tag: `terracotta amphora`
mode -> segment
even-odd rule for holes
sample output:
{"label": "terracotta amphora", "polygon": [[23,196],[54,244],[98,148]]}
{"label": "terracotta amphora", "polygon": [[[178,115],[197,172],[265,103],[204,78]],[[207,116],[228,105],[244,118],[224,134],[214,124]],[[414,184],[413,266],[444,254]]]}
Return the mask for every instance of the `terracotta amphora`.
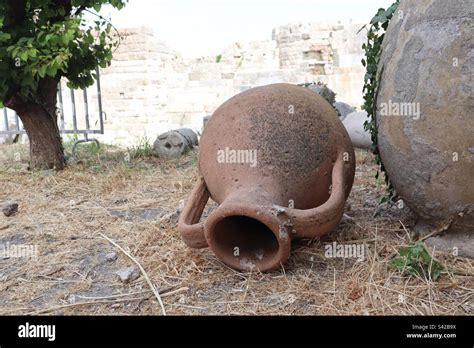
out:
{"label": "terracotta amphora", "polygon": [[[338,225],[343,215],[345,203],[353,184],[355,168],[355,155],[350,139],[335,110],[319,95],[302,87],[288,84],[274,84],[248,90],[230,99],[215,111],[203,134],[199,151],[199,168],[201,177],[186,203],[178,222],[178,228],[186,244],[193,248],[209,247],[222,262],[235,269],[245,271],[254,270],[267,271],[277,269],[290,257],[291,241],[296,238],[314,238],[328,233]],[[220,205],[204,221],[200,221],[205,205],[210,197]]]}

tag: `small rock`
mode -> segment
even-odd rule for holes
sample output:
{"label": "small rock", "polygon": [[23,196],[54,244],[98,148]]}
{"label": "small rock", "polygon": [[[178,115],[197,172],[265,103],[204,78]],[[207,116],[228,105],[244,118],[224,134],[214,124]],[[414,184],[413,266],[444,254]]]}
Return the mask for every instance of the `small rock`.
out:
{"label": "small rock", "polygon": [[18,207],[20,206],[16,203],[12,202],[7,202],[3,204],[1,208],[3,213],[6,217],[10,217],[14,215],[18,212]]}
{"label": "small rock", "polygon": [[124,283],[128,283],[133,281],[139,278],[140,274],[140,271],[135,267],[127,267],[119,270],[114,273],[119,276],[121,281]]}
{"label": "small rock", "polygon": [[107,254],[106,255],[105,257],[108,262],[112,262],[116,260],[117,260],[118,256],[116,252],[112,252]]}
{"label": "small rock", "polygon": [[159,157],[169,159],[173,158],[177,158],[188,151],[194,147],[198,145],[198,137],[196,133],[192,130],[187,128],[182,128],[177,130],[167,132],[158,136],[153,146],[154,150],[154,154]]}

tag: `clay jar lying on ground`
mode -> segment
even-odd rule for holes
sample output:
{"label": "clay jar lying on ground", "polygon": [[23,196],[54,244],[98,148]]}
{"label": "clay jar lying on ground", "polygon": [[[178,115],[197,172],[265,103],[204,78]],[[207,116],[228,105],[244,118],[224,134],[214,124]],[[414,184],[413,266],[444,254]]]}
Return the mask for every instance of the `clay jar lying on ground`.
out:
{"label": "clay jar lying on ground", "polygon": [[[217,109],[206,128],[201,139],[199,162],[201,177],[187,202],[178,222],[178,228],[187,245],[194,248],[209,247],[221,261],[233,268],[245,271],[256,269],[263,271],[276,269],[289,258],[292,239],[318,237],[334,229],[342,218],[345,202],[353,185],[355,166],[355,154],[348,135],[334,109],[320,96],[301,87],[288,84],[274,84],[246,91],[232,98]],[[221,205],[209,215],[206,221],[199,222],[209,197]]]}

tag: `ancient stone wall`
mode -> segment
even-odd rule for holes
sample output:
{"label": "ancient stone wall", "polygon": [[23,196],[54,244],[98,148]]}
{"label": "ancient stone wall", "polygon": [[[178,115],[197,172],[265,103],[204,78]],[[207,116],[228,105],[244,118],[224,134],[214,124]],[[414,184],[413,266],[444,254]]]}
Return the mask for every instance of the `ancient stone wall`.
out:
{"label": "ancient stone wall", "polygon": [[361,25],[333,23],[304,24],[275,27],[271,40],[232,44],[219,55],[186,60],[168,46],[158,41],[149,27],[122,30],[123,42],[115,54],[111,67],[102,70],[102,89],[104,109],[107,113],[104,136],[100,139],[106,142],[130,145],[145,137],[154,140],[158,134],[175,128],[186,127],[201,131],[203,117],[211,114],[223,102],[234,95],[249,88],[272,83],[283,82],[298,84],[319,81],[326,82],[338,95],[337,99],[358,107],[362,104],[362,89],[364,70],[360,62],[363,56],[361,46],[364,41],[364,33],[356,34]]}

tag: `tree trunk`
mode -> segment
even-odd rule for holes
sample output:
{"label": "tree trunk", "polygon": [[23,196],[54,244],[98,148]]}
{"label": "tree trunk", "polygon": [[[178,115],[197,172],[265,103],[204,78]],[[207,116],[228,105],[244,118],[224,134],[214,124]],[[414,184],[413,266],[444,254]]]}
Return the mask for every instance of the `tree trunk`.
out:
{"label": "tree trunk", "polygon": [[66,162],[59,130],[57,123],[56,106],[56,95],[58,79],[47,78],[40,82],[39,93],[42,101],[42,105],[30,102],[25,102],[19,98],[14,97],[10,99],[6,106],[16,111],[21,119],[29,139],[30,149],[30,169],[35,170],[52,169],[61,170],[65,168]]}
{"label": "tree trunk", "polygon": [[30,105],[23,113],[19,114],[29,138],[30,148],[30,169],[36,170],[45,169],[53,169],[60,170],[64,169],[66,163],[63,150],[62,143],[55,115],[51,115],[42,107],[38,105]]}

